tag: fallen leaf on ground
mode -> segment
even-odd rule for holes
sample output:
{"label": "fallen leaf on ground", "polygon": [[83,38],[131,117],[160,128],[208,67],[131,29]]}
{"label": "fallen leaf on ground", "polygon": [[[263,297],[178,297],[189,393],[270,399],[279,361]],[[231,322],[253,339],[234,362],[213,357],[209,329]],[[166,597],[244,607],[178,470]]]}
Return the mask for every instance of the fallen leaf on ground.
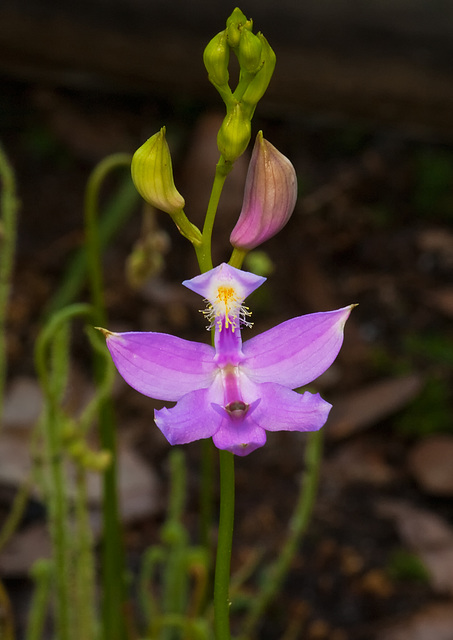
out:
{"label": "fallen leaf on ground", "polygon": [[393,519],[403,542],[418,555],[428,572],[432,588],[439,593],[453,595],[453,529],[444,519],[432,512],[414,506],[404,501],[382,501],[378,506],[378,510],[381,515]]}
{"label": "fallen leaf on ground", "polygon": [[414,446],[410,452],[408,458],[409,469],[422,489],[430,493],[447,496],[453,494],[453,437],[446,435],[438,435],[424,439]]}
{"label": "fallen leaf on ground", "polygon": [[40,522],[29,526],[27,528],[15,533],[2,550],[0,556],[0,575],[9,577],[26,575],[35,561],[41,558],[49,558],[51,555],[51,544],[48,529],[45,523]]}
{"label": "fallen leaf on ground", "polygon": [[453,286],[444,288],[433,290],[426,293],[426,300],[428,304],[436,310],[442,313],[451,318],[453,317]]}
{"label": "fallen leaf on ground", "polygon": [[374,441],[361,439],[357,441],[344,443],[338,451],[324,461],[323,466],[323,474],[329,482],[334,482],[338,486],[342,486],[356,482],[367,482],[376,486],[386,486],[397,479],[397,471],[385,461],[383,453],[376,445]]}
{"label": "fallen leaf on ground", "polygon": [[9,428],[18,428],[29,427],[37,421],[40,415],[43,405],[42,392],[36,379],[22,376],[14,379],[6,392],[2,417],[2,426]]}
{"label": "fallen leaf on ground", "polygon": [[326,425],[326,436],[332,439],[339,439],[347,437],[358,431],[363,430],[381,421],[401,409],[418,395],[422,388],[423,382],[421,375],[414,374],[409,376],[388,379],[377,382],[350,394],[345,397],[333,401],[333,407]]}
{"label": "fallen leaf on ground", "polygon": [[378,634],[377,640],[452,640],[453,636],[453,602],[430,605],[410,616],[402,620]]}

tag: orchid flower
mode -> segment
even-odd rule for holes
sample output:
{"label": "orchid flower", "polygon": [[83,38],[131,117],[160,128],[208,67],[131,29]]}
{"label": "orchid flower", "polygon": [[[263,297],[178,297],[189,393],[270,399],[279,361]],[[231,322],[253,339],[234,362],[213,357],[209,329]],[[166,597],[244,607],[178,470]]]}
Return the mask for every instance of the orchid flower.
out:
{"label": "orchid flower", "polygon": [[212,437],[216,447],[244,456],[266,443],[266,431],[313,431],[323,427],[332,406],[317,394],[299,393],[292,390],[311,382],[327,369],[335,359],[343,343],[343,328],[352,306],[333,311],[300,316],[286,321],[242,343],[240,326],[249,325],[250,310],[242,304],[246,297],[264,282],[265,278],[235,268],[225,263],[182,284],[207,299],[208,307],[204,313],[214,331],[214,346],[187,340],[163,333],[147,332],[114,333],[104,330],[111,355],[120,374],[128,384],[144,395],[166,401],[177,401],[175,407],[155,410],[155,422],[171,445],[181,444]]}

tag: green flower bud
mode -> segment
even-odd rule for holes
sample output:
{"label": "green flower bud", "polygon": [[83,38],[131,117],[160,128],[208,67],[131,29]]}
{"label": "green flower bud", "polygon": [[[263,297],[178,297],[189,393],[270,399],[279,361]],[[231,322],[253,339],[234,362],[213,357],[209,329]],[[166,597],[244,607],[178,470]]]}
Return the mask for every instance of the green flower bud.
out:
{"label": "green flower bud", "polygon": [[111,451],[103,450],[96,452],[88,450],[82,460],[82,465],[87,469],[100,472],[104,472],[110,465],[112,460]]}
{"label": "green flower bud", "polygon": [[67,450],[69,455],[75,460],[79,461],[83,458],[86,453],[87,448],[85,442],[80,439],[73,441]]}
{"label": "green flower bud", "polygon": [[241,69],[246,71],[251,74],[257,73],[260,69],[262,65],[262,61],[261,57],[262,53],[262,42],[260,38],[247,29],[242,30],[237,54]]}
{"label": "green flower bud", "polygon": [[228,43],[230,47],[235,48],[239,46],[241,36],[241,32],[243,28],[251,30],[253,25],[253,21],[247,19],[243,12],[239,8],[235,8],[226,23],[226,30]]}
{"label": "green flower bud", "polygon": [[228,63],[229,65],[229,50],[226,31],[222,31],[212,38],[204,50],[203,59],[208,75],[210,82],[217,87],[221,87],[227,85],[229,80]]}
{"label": "green flower bud", "polygon": [[218,149],[226,161],[233,162],[245,151],[250,140],[251,134],[251,124],[249,118],[245,117],[242,111],[241,105],[238,102],[227,114],[222,124],[218,133],[217,140]]}
{"label": "green flower bud", "polygon": [[276,63],[276,56],[265,37],[259,32],[256,37],[260,40],[262,45],[261,56],[261,67],[254,77],[250,82],[244,92],[241,101],[246,108],[250,118],[258,102],[264,94],[270,82]]}
{"label": "green flower bud", "polygon": [[160,131],[147,140],[135,153],[132,160],[131,171],[134,184],[141,196],[150,204],[158,209],[173,215],[181,211],[185,205],[185,200],[177,190],[174,183],[170,151],[165,138],[165,126]]}

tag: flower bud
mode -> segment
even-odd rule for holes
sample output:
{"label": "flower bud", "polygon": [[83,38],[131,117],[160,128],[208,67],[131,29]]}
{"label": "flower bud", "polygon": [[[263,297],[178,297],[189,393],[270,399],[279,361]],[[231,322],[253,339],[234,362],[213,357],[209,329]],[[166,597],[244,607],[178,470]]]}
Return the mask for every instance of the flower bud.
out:
{"label": "flower bud", "polygon": [[250,30],[252,29],[252,21],[247,19],[243,12],[239,8],[235,8],[226,23],[226,30],[229,47],[235,48],[240,44],[241,32],[243,28]]}
{"label": "flower bud", "polygon": [[242,69],[251,74],[257,73],[262,65],[261,57],[262,47],[262,42],[260,38],[247,29],[242,29],[237,55],[241,69]]}
{"label": "flower bud", "polygon": [[147,140],[135,153],[132,160],[131,171],[134,184],[141,196],[150,204],[158,209],[173,215],[183,210],[186,201],[177,190],[174,183],[170,151],[165,138],[165,126],[160,131]]}
{"label": "flower bud", "polygon": [[229,48],[227,42],[227,35],[225,30],[213,37],[204,50],[203,59],[209,78],[210,82],[216,86],[222,87],[228,84],[229,78],[228,66],[229,62]]}
{"label": "flower bud", "polygon": [[251,124],[249,119],[243,115],[241,106],[238,102],[227,114],[221,126],[217,136],[217,144],[220,152],[226,161],[233,162],[245,151],[250,140],[251,134]]}
{"label": "flower bud", "polygon": [[244,92],[241,101],[249,115],[251,117],[258,102],[264,94],[272,77],[276,62],[276,56],[265,37],[259,32],[256,37],[261,41],[261,59],[260,63],[261,67],[254,77],[251,80]]}
{"label": "flower bud", "polygon": [[293,211],[297,196],[297,184],[295,171],[292,163],[270,143],[263,138],[262,132],[258,132],[247,174],[243,204],[240,216],[230,236],[230,242],[236,248],[243,250],[251,250],[273,236],[285,226]]}

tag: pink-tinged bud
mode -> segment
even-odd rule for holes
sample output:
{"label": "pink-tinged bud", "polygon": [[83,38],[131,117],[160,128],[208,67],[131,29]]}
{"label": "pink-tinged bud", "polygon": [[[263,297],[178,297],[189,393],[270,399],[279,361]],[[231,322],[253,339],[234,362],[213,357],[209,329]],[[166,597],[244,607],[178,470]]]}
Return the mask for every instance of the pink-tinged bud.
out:
{"label": "pink-tinged bud", "polygon": [[297,197],[297,183],[295,170],[291,162],[270,143],[264,139],[261,130],[257,136],[247,174],[243,204],[240,216],[230,236],[230,242],[236,248],[244,250],[251,250],[278,233],[287,223],[293,211]]}

